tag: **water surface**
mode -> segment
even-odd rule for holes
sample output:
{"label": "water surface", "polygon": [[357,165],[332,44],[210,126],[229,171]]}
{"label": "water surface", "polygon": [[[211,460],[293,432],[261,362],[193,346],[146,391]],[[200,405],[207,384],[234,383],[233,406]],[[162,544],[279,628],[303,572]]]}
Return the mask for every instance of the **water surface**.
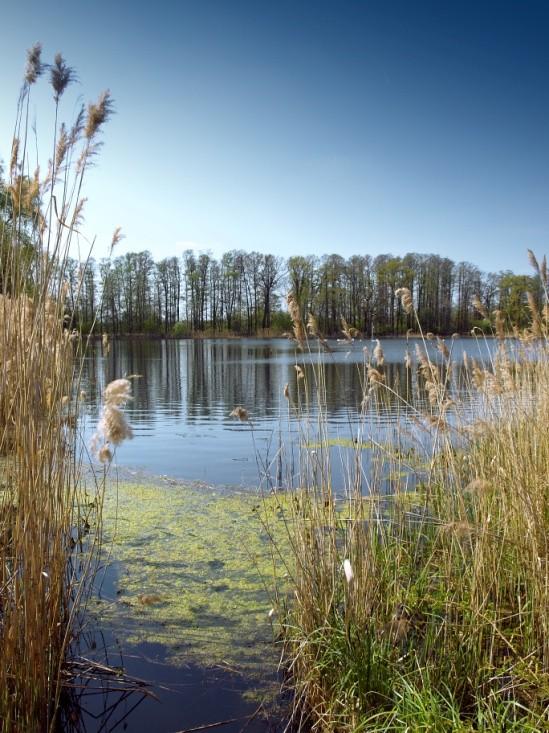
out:
{"label": "water surface", "polygon": [[[134,381],[134,399],[127,409],[135,437],[117,450],[116,462],[120,465],[181,479],[201,481],[211,485],[276,486],[282,456],[284,478],[296,471],[295,445],[303,442],[303,421],[296,420],[294,410],[289,410],[283,391],[287,383],[292,401],[302,415],[310,418],[310,431],[313,436],[318,408],[315,399],[314,377],[320,359],[323,366],[324,413],[330,438],[342,441],[356,440],[365,383],[365,347],[372,353],[375,343],[359,341],[349,345],[330,342],[336,350],[331,354],[301,353],[286,339],[142,340],[114,340],[107,356],[99,343],[91,345],[84,376],[87,395],[86,431],[89,437],[97,424],[103,387],[111,380],[133,374],[142,375]],[[413,354],[416,340],[389,339],[382,342],[385,355],[384,370],[388,384],[394,386],[401,398],[387,393],[381,405],[372,403],[363,416],[361,438],[392,440],[393,432],[405,417],[415,410],[428,410],[427,396],[416,390],[415,369],[407,370],[403,364],[406,349]],[[488,358],[493,342],[457,339],[449,342],[458,380],[464,351],[482,361]],[[246,407],[251,421],[243,423],[229,415],[236,405]],[[430,358],[442,361],[435,342],[427,342]],[[296,363],[307,373],[309,389],[297,377]]]}
{"label": "water surface", "polygon": [[[428,448],[430,431],[417,426],[430,407],[416,368],[403,365],[406,350],[413,354],[415,342],[384,340],[385,364],[382,368],[391,391],[382,390],[362,405],[367,386],[366,367],[375,343],[332,344],[334,353],[301,353],[288,340],[230,339],[189,341],[113,340],[108,354],[99,343],[91,345],[85,364],[83,384],[87,394],[83,420],[85,438],[88,443],[100,417],[102,391],[109,381],[133,374],[134,399],[126,408],[135,437],[118,448],[115,458],[121,483],[111,483],[105,499],[105,549],[96,598],[89,606],[92,632],[88,656],[123,666],[127,674],[150,681],[159,700],[119,691],[112,681],[99,693],[83,696],[80,729],[95,733],[120,730],[167,733],[228,720],[218,729],[231,733],[245,729],[254,733],[275,727],[280,716],[254,715],[262,698],[271,701],[277,681],[278,650],[273,646],[270,591],[272,567],[268,534],[259,514],[270,510],[269,528],[276,528],[285,494],[271,489],[300,485],[304,469],[314,484],[318,448],[328,444],[332,462],[331,475],[336,489],[342,492],[351,472],[359,475],[364,493],[370,490],[375,446]],[[464,349],[481,362],[490,358],[492,342],[456,340],[449,342],[453,366],[449,378],[450,395],[468,400],[461,390]],[[229,415],[237,404],[247,409],[250,419],[243,422]],[[429,356],[446,372],[435,343],[428,343]],[[421,473],[417,465],[409,469],[410,487]],[[392,475],[382,476],[382,490],[390,491]],[[320,378],[322,399],[319,405],[316,387]],[[298,379],[297,364],[307,379]],[[285,563],[277,570],[283,580]]]}

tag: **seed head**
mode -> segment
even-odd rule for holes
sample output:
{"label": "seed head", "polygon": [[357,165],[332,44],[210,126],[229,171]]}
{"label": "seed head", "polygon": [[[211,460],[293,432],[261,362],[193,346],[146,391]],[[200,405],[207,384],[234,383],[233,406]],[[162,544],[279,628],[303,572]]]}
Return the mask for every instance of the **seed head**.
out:
{"label": "seed head", "polygon": [[34,83],[39,76],[43,73],[44,67],[43,63],[41,61],[41,57],[42,47],[41,43],[37,42],[27,51],[27,63],[25,73],[25,80],[29,86]]}
{"label": "seed head", "polygon": [[476,310],[486,319],[488,318],[488,314],[486,309],[482,303],[478,295],[474,295],[472,299],[472,304],[475,309]]}
{"label": "seed head", "polygon": [[354,574],[351,563],[349,559],[345,559],[343,563],[343,568],[346,580],[349,585],[350,585],[354,578]]}
{"label": "seed head", "polygon": [[74,69],[68,66],[60,53],[57,53],[54,58],[54,62],[50,68],[50,78],[54,93],[54,100],[57,103],[68,85],[70,83],[76,80],[76,74]]}
{"label": "seed head", "polygon": [[107,90],[102,92],[97,102],[89,104],[87,118],[84,133],[87,139],[91,141],[96,135],[103,124],[107,121],[114,111],[114,106],[110,91]]}
{"label": "seed head", "polygon": [[401,301],[402,306],[408,315],[413,312],[413,301],[410,289],[404,287],[396,290],[395,294]]}
{"label": "seed head", "polygon": [[537,259],[535,255],[531,249],[527,250],[529,262],[533,269],[539,274],[540,272],[540,267]]}
{"label": "seed head", "polygon": [[383,366],[384,362],[384,353],[380,343],[379,339],[376,339],[376,346],[373,353],[377,366],[379,367]]}
{"label": "seed head", "polygon": [[248,412],[245,408],[241,406],[236,406],[231,412],[229,416],[237,418],[243,422],[248,420],[249,416]]}

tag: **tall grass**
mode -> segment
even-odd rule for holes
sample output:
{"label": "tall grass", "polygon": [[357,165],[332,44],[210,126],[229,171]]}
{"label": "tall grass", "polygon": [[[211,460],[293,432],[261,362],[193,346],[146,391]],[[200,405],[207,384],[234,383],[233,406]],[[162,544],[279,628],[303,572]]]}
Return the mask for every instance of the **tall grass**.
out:
{"label": "tall grass", "polygon": [[[89,503],[80,489],[80,465],[77,456],[75,427],[78,405],[79,336],[71,330],[71,316],[66,307],[66,268],[70,245],[79,236],[84,202],[82,195],[85,174],[98,148],[99,131],[112,110],[109,94],[102,95],[97,103],[81,109],[71,128],[59,123],[62,96],[75,75],[58,53],[51,65],[44,65],[38,43],[29,52],[25,78],[17,106],[12,153],[1,191],[0,228],[0,450],[2,473],[0,492],[0,718],[2,731],[52,731],[58,720],[58,707],[62,692],[64,663],[75,628],[75,619],[85,584],[82,569],[77,573],[73,556],[88,525],[84,505]],[[33,155],[38,146],[31,127],[31,99],[35,82],[47,73],[53,93],[55,116],[48,170],[44,178]]]}
{"label": "tall grass", "polygon": [[[288,523],[293,556],[289,562],[294,595],[281,610],[285,666],[294,694],[294,722],[324,731],[549,731],[549,364],[547,307],[539,311],[531,297],[532,327],[509,341],[499,314],[494,314],[494,347],[488,365],[466,357],[464,366],[457,365],[452,346],[425,336],[414,359],[406,355],[407,380],[414,397],[402,410],[411,416],[393,445],[379,445],[365,475],[359,439],[342,488],[332,486],[329,441],[321,440],[316,451],[303,450],[300,478]],[[387,380],[382,349],[379,343],[372,357],[366,356],[363,372],[362,414],[382,408],[388,399],[405,401]],[[322,361],[301,374],[304,395],[316,388],[320,419],[315,431],[326,438]],[[296,340],[309,349],[299,311],[291,301]],[[378,441],[379,436],[365,424],[357,426],[358,436]],[[289,397],[291,415],[303,420],[298,400]],[[408,292],[400,292],[404,308],[413,313],[413,304]],[[547,293],[547,273],[544,264],[537,269]],[[429,440],[409,441],[423,431],[428,433]],[[370,492],[363,496],[364,479]]]}

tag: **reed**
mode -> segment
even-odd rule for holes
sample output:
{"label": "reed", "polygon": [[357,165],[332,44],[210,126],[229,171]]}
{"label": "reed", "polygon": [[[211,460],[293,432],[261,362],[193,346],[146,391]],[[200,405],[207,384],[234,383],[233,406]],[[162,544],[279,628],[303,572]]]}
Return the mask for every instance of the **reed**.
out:
{"label": "reed", "polygon": [[[71,128],[59,123],[62,97],[76,75],[59,53],[50,66],[43,63],[39,43],[29,51],[25,78],[18,101],[9,169],[0,183],[0,451],[2,470],[0,497],[0,718],[2,731],[38,731],[55,730],[64,683],[64,664],[76,627],[78,611],[86,589],[86,568],[90,566],[90,556],[76,556],[90,527],[90,513],[97,503],[83,492],[75,429],[79,403],[78,374],[82,347],[79,335],[71,329],[71,313],[67,310],[65,278],[68,252],[75,237],[83,238],[80,228],[84,200],[82,194],[85,174],[98,148],[101,128],[113,108],[108,92],[98,102],[79,112]],[[56,116],[47,175],[42,176],[32,151],[37,150],[30,122],[31,100],[35,83],[47,73],[52,89]]]}
{"label": "reed", "polygon": [[[318,731],[538,731],[549,729],[549,359],[546,309],[532,306],[532,326],[510,341],[497,313],[492,314],[496,347],[487,365],[467,357],[464,366],[457,364],[450,345],[425,338],[414,359],[407,350],[406,372],[413,399],[407,400],[388,379],[381,344],[376,344],[372,361],[364,356],[362,411],[383,409],[389,399],[401,403],[400,434],[387,446],[366,420],[356,427],[356,448],[345,473],[345,487],[334,487],[325,419],[322,360],[305,370],[296,389],[316,393],[319,417],[314,428],[318,449],[302,449],[299,479],[287,524],[293,556],[288,561],[293,593],[278,609],[287,679],[294,692],[293,723]],[[302,445],[311,446],[309,418],[287,389],[289,417],[300,425]],[[363,439],[374,445],[366,474],[361,457]],[[413,305],[405,292],[400,293],[405,310],[413,314]]]}

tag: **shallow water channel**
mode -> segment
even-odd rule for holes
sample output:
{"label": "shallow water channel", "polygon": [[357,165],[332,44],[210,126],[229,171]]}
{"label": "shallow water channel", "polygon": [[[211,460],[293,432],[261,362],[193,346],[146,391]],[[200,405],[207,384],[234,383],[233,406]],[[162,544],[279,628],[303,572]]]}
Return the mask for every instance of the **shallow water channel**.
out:
{"label": "shallow water channel", "polygon": [[[128,690],[140,682],[109,677],[88,683],[80,699],[80,717],[76,729],[92,732],[122,730],[162,733],[197,730],[219,722],[212,730],[256,732],[276,729],[285,714],[273,704],[279,684],[276,671],[280,650],[274,642],[270,615],[273,566],[283,584],[285,566],[284,506],[274,489],[299,485],[301,452],[315,451],[320,439],[330,446],[334,487],[343,489],[349,460],[356,460],[356,444],[361,444],[363,491],[368,491],[372,442],[389,444],[402,440],[402,427],[412,412],[425,408],[427,398],[415,389],[413,371],[403,367],[406,348],[413,352],[414,342],[384,340],[386,381],[395,387],[395,394],[361,412],[364,382],[364,347],[373,350],[374,343],[334,344],[333,354],[300,354],[285,339],[170,341],[152,340],[114,340],[107,354],[99,343],[90,346],[82,382],[87,395],[83,419],[84,436],[88,443],[98,421],[103,387],[113,379],[134,374],[134,399],[127,409],[135,437],[117,450],[105,500],[105,538],[101,571],[97,577],[97,592],[89,606],[89,621],[81,641],[83,656],[113,667],[123,667],[127,676],[152,683],[146,695]],[[449,343],[456,366],[456,386],[464,349],[479,360],[489,359],[490,343],[458,339]],[[321,360],[324,398],[320,409],[327,432],[317,433],[319,407],[311,383]],[[250,420],[242,423],[229,415],[237,404],[248,409]],[[268,534],[276,534],[280,555],[273,563]],[[283,392],[287,383],[292,403],[299,406],[301,419],[296,419]],[[299,364],[310,379],[298,381],[295,365]],[[435,345],[427,344],[433,359],[440,359]],[[419,433],[407,437],[408,441],[422,441]]]}

